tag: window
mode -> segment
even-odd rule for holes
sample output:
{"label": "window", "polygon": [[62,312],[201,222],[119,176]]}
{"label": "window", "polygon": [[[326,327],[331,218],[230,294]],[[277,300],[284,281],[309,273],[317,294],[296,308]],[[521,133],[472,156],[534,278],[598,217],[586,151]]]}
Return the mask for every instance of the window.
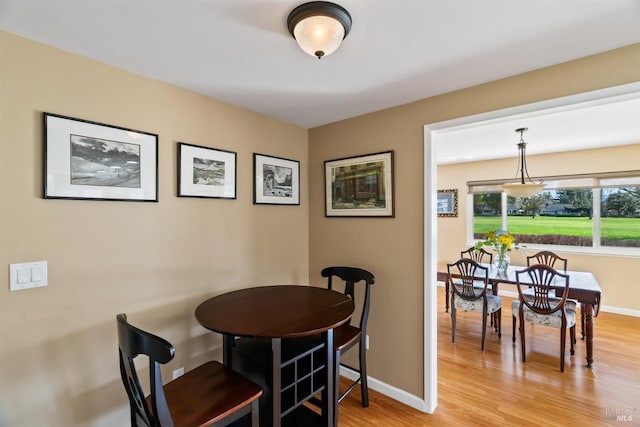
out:
{"label": "window", "polygon": [[519,243],[541,245],[558,245],[575,247],[608,248],[640,248],[640,171],[614,173],[561,177],[554,177],[544,180],[547,185],[543,191],[534,196],[526,198],[515,198],[502,193],[499,182],[468,182],[469,189],[473,196],[473,239],[481,239],[489,231],[505,228],[518,237]]}

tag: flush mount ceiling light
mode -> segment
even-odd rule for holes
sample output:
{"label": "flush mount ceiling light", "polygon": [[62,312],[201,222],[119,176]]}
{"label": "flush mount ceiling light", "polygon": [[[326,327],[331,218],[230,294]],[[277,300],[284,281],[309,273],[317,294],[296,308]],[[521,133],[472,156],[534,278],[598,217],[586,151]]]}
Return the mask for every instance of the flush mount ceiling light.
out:
{"label": "flush mount ceiling light", "polygon": [[348,34],[351,28],[352,22],[351,16],[346,9],[334,3],[322,1],[313,1],[298,6],[288,16],[287,23],[290,34],[294,37],[301,49],[310,55],[315,56],[319,59],[332,53],[339,47],[342,41]]}
{"label": "flush mount ceiling light", "polygon": [[[519,152],[519,160],[518,167],[520,174],[520,182],[516,183],[507,183],[502,185],[502,190],[509,195],[515,197],[530,197],[541,191],[545,186],[541,181],[537,182],[533,182],[529,176],[527,169],[525,152],[526,144],[523,139],[523,133],[529,129],[527,128],[520,128],[515,130],[520,134],[520,142],[517,144]],[[526,175],[527,181],[525,181],[525,173]]]}

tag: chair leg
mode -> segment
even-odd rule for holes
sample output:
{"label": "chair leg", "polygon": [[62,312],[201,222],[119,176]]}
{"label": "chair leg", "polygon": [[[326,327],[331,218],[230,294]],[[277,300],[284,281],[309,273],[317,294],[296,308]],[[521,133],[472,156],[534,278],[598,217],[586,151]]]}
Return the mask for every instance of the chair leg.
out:
{"label": "chair leg", "polygon": [[573,356],[575,353],[576,333],[576,330],[575,325],[570,328],[570,354]]}
{"label": "chair leg", "polygon": [[[487,315],[486,310],[484,313],[483,311],[482,328],[482,333],[481,350],[484,351],[485,347],[486,330],[487,322]],[[490,317],[493,314],[489,314]]]}
{"label": "chair leg", "polygon": [[560,354],[560,368],[561,372],[564,372],[564,362],[565,362],[564,358],[565,354],[566,336],[566,326],[565,328],[561,328],[560,335],[561,333]]}
{"label": "chair leg", "polygon": [[585,304],[581,304],[580,306],[581,318],[581,339],[584,340],[585,340]]}
{"label": "chair leg", "polygon": [[519,324],[520,338],[521,344],[522,362],[526,362],[526,354],[525,335],[524,320],[523,316],[519,316]]}
{"label": "chair leg", "polygon": [[[363,336],[361,336],[359,349],[361,386],[362,404],[365,408],[369,406],[368,389],[367,373],[366,360],[366,338]],[[337,418],[335,424],[337,427]],[[337,409],[336,412],[337,415]]]}
{"label": "chair leg", "polygon": [[445,312],[448,312],[449,310],[449,297],[450,299],[449,292],[450,294],[449,280],[445,281]]}
{"label": "chair leg", "polygon": [[501,313],[502,309],[500,308],[494,313],[496,318],[497,327],[498,337],[501,338]]}
{"label": "chair leg", "polygon": [[515,343],[516,337],[516,325],[517,321],[516,316],[512,314],[512,342]]}
{"label": "chair leg", "polygon": [[456,309],[454,303],[454,298],[452,294],[451,301],[451,309],[450,313],[452,321],[452,343],[455,343],[456,333]]}

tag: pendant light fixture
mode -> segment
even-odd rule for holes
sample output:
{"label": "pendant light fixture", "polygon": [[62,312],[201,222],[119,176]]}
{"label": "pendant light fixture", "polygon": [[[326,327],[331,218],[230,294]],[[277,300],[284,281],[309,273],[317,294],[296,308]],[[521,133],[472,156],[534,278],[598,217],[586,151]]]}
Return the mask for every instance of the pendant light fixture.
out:
{"label": "pendant light fixture", "polygon": [[348,34],[351,28],[352,20],[348,11],[341,6],[334,3],[323,1],[313,1],[301,5],[292,10],[287,19],[287,25],[290,33],[303,51],[320,59],[333,53],[340,45],[342,41]]}
{"label": "pendant light fixture", "polygon": [[[520,134],[520,141],[517,145],[519,152],[519,159],[518,168],[520,175],[520,182],[514,183],[507,183],[502,185],[502,190],[509,195],[515,197],[530,197],[541,191],[546,186],[541,181],[537,182],[533,182],[529,176],[526,163],[526,154],[525,156],[526,143],[524,142],[523,135],[529,128],[517,128],[515,131]],[[527,179],[525,182],[525,174]]]}

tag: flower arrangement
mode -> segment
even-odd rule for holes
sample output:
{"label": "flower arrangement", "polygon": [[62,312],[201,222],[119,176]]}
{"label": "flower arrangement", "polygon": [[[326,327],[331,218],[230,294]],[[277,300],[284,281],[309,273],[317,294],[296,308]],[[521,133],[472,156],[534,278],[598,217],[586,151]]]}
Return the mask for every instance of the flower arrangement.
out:
{"label": "flower arrangement", "polygon": [[485,235],[485,239],[476,243],[474,248],[479,249],[484,246],[492,246],[496,252],[496,259],[495,263],[498,270],[506,271],[510,261],[506,253],[514,249],[518,249],[518,243],[514,235],[505,230],[498,230],[489,232]]}

